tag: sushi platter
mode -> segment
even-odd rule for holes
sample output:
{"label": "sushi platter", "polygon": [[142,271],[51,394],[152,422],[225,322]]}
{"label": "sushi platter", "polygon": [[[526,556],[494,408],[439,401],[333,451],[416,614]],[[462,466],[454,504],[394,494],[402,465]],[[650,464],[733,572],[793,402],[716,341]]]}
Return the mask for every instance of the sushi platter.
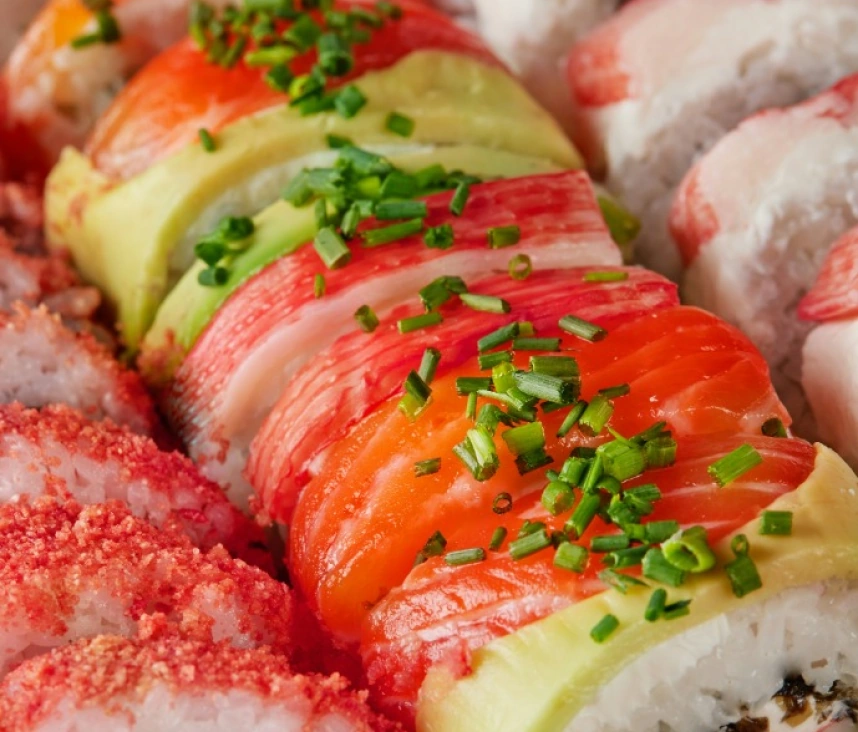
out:
{"label": "sushi platter", "polygon": [[847,732],[858,728],[858,389],[858,2],[837,0],[0,0],[0,732],[780,732]]}

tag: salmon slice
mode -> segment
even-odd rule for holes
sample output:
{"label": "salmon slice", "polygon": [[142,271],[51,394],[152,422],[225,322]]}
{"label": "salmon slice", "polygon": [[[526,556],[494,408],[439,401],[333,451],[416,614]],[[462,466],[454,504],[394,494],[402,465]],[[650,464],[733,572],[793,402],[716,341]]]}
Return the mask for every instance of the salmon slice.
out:
{"label": "salmon slice", "polygon": [[[555,567],[551,548],[515,562],[504,544],[500,551],[490,551],[486,562],[449,568],[440,557],[432,558],[411,571],[405,581],[371,609],[362,628],[362,653],[370,682],[385,711],[406,720],[412,717],[419,687],[428,668],[437,663],[448,664],[455,673],[467,672],[471,651],[495,639],[607,588],[596,575],[605,568],[601,555],[591,554],[587,568],[581,575]],[[647,521],[676,519],[684,529],[697,524],[706,527],[711,542],[717,541],[747,523],[780,495],[798,486],[812,472],[814,448],[802,440],[743,435],[728,436],[679,438],[678,461],[671,467],[648,471],[628,484],[655,483],[664,495]],[[561,530],[565,516],[554,518],[540,504],[538,490],[514,502],[514,510],[500,517],[485,503],[480,516],[471,518],[447,535],[447,551],[486,545],[496,527],[504,525],[513,539],[526,519],[543,521],[553,530]],[[751,443],[763,457],[762,463],[725,488],[719,488],[707,472],[708,466],[741,444]],[[617,531],[597,517],[579,542],[588,547],[593,536]]]}
{"label": "salmon slice", "polygon": [[[302,488],[312,477],[314,460],[381,404],[402,390],[402,375],[419,366],[424,348],[435,347],[444,353],[436,372],[439,377],[470,359],[486,329],[486,314],[471,310],[458,302],[442,308],[446,320],[417,339],[404,339],[395,326],[397,318],[415,314],[414,306],[403,306],[368,339],[363,333],[349,333],[308,363],[287,386],[253,442],[246,473],[267,518],[287,525]],[[616,282],[585,282],[586,269],[536,272],[525,281],[515,281],[507,275],[494,275],[468,283],[471,291],[506,299],[512,305],[512,313],[491,318],[496,327],[520,320],[529,320],[538,331],[555,325],[556,313],[564,308],[608,330],[633,317],[679,304],[675,286],[654,273],[639,268],[607,268],[601,271],[622,272],[628,279]]]}
{"label": "salmon slice", "polygon": [[[419,235],[377,248],[354,247],[349,265],[326,273],[327,290],[323,299],[314,298],[313,276],[325,267],[312,247],[305,247],[273,263],[237,290],[215,316],[178,369],[164,400],[168,416],[207,476],[227,487],[236,503],[245,506],[250,488],[241,478],[252,439],[283,390],[300,367],[342,335],[358,330],[353,315],[361,305],[368,305],[386,322],[392,309],[417,296],[419,289],[438,277],[451,274],[470,280],[494,269],[505,270],[514,254],[528,254],[537,269],[620,265],[621,256],[606,229],[587,174],[578,171],[473,185],[463,217],[450,216],[451,191],[428,197],[426,227],[451,223],[456,244],[448,251],[425,247]],[[511,248],[489,249],[485,233],[491,226],[519,225],[521,241]]]}
{"label": "salmon slice", "polygon": [[[250,67],[240,60],[231,70],[209,62],[192,40],[188,38],[156,58],[134,77],[99,121],[87,145],[87,151],[101,172],[118,179],[129,178],[196,139],[200,127],[215,133],[234,121],[285,102],[289,98],[268,86],[264,80],[265,69]],[[343,84],[367,72],[385,68],[416,50],[434,49],[466,54],[493,65],[499,64],[477,37],[454,24],[451,20],[421,4],[400,2],[403,12],[400,19],[387,21],[383,27],[373,30],[371,41],[355,47],[355,65],[349,74],[331,79],[332,84]],[[308,73],[317,59],[314,49],[290,62],[290,69],[296,74]],[[339,8],[347,8],[371,3],[358,1],[336,3]]]}
{"label": "salmon slice", "polygon": [[839,319],[852,318],[858,315],[858,251],[858,228],[853,228],[837,240],[829,252],[813,287],[801,301],[797,311],[800,318],[807,321],[826,322]]}
{"label": "salmon slice", "polygon": [[[546,485],[541,470],[520,478],[505,446],[499,443],[500,467],[493,478],[480,483],[451,452],[473,424],[465,415],[465,400],[456,394],[455,377],[481,374],[473,359],[432,383],[432,405],[412,424],[397,409],[398,396],[386,403],[313,463],[315,477],[306,485],[290,526],[290,564],[294,580],[330,631],[344,643],[356,641],[368,610],[408,577],[415,557],[434,530],[452,534],[480,518],[499,492],[508,491],[515,500]],[[562,346],[579,361],[583,399],[590,400],[597,390],[628,383],[631,393],[617,398],[610,426],[625,436],[636,434],[663,420],[678,438],[707,435],[758,434],[764,422],[773,417],[790,422],[768,379],[766,364],[747,339],[736,330],[704,311],[679,306],[636,317],[614,328],[602,342],[590,343],[565,335]],[[595,443],[576,429],[559,439],[555,435],[566,414],[564,410],[540,416],[546,435],[546,449],[559,465],[573,447]],[[414,463],[441,456],[440,472],[416,480]],[[516,354],[518,368],[526,367],[528,353]],[[561,335],[557,326],[538,335]],[[487,322],[485,331],[491,331],[495,323]]]}

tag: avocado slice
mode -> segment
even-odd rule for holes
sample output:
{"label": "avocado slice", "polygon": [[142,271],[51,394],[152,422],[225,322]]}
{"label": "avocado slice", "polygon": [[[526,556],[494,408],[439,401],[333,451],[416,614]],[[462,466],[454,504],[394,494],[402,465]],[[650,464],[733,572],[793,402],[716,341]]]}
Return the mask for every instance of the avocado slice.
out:
{"label": "avocado slice", "polygon": [[[217,287],[201,286],[197,278],[204,265],[200,262],[195,263],[176,284],[159,308],[154,322],[142,344],[140,365],[149,383],[156,386],[165,384],[220,306],[240,285],[273,261],[292,252],[313,239],[316,229],[313,207],[296,208],[284,201],[278,201],[254,217],[255,229],[251,246],[237,257],[230,270],[230,277],[224,285]],[[459,169],[484,179],[525,176],[558,171],[558,167],[549,161],[471,145],[446,146],[389,156],[389,160],[405,172],[415,172],[430,165],[439,164],[449,170]]]}
{"label": "avocado slice", "polygon": [[[66,150],[47,182],[46,195],[48,241],[53,248],[69,248],[85,277],[100,287],[117,309],[122,338],[129,349],[135,350],[148,329],[167,290],[193,262],[193,242],[214,227],[223,214],[252,215],[276,200],[283,185],[315,154],[326,149],[326,134],[346,136],[362,147],[413,149],[429,146],[471,145],[538,159],[562,168],[580,168],[582,159],[556,123],[508,73],[467,57],[436,51],[415,52],[388,69],[363,75],[356,83],[368,99],[366,107],[351,121],[330,113],[304,117],[285,105],[240,120],[218,134],[218,151],[209,154],[195,143],[126,182],[115,182],[96,171],[89,160],[76,151]],[[386,129],[385,121],[392,110],[416,120],[415,130],[407,142]]]}
{"label": "avocado slice", "polygon": [[[600,688],[637,656],[691,628],[713,618],[765,600],[789,588],[834,579],[858,578],[858,480],[843,460],[827,447],[818,444],[814,469],[806,481],[794,491],[778,498],[768,510],[793,511],[793,532],[791,537],[761,536],[756,519],[737,531],[751,537],[752,555],[763,582],[763,587],[745,598],[735,598],[723,573],[699,574],[671,594],[671,601],[694,598],[691,614],[668,622],[648,623],[643,617],[651,590],[632,589],[626,596],[613,591],[603,592],[485,646],[473,654],[471,675],[457,680],[441,668],[431,670],[422,687],[417,725],[420,730],[516,732],[568,730],[578,712],[591,703]],[[590,629],[608,612],[620,619],[619,629],[604,644],[596,644],[589,636]],[[724,561],[732,559],[729,537],[720,543],[715,553]]]}

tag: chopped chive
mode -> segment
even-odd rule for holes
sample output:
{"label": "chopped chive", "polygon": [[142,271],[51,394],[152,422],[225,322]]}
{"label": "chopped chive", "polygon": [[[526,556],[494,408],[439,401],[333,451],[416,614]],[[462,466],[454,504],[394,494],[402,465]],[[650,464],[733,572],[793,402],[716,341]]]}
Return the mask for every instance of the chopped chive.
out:
{"label": "chopped chive", "polygon": [[603,340],[607,335],[607,331],[599,326],[572,315],[565,315],[559,322],[559,327],[566,332],[588,341],[593,342],[597,342]]}
{"label": "chopped chive", "polygon": [[467,420],[476,421],[478,396],[475,392],[468,395],[466,405],[465,415]]}
{"label": "chopped chive", "polygon": [[491,377],[458,377],[456,380],[457,395],[464,396],[481,391],[487,391],[491,386]]}
{"label": "chopped chive", "polygon": [[516,538],[521,538],[537,532],[541,530],[547,530],[546,524],[541,521],[531,521],[526,519],[520,528]]}
{"label": "chopped chive", "polygon": [[630,546],[630,540],[627,534],[622,533],[618,534],[596,536],[592,538],[590,547],[593,552],[600,553],[604,553],[613,552],[626,549]]}
{"label": "chopped chive", "polygon": [[601,490],[616,496],[621,492],[622,486],[619,480],[610,475],[604,475],[598,479],[596,486],[597,490]]}
{"label": "chopped chive", "polygon": [[314,209],[314,214],[317,230],[319,230],[328,226],[328,218],[327,205],[325,199],[320,199],[316,201]]}
{"label": "chopped chive", "polygon": [[519,327],[519,335],[523,337],[531,337],[535,336],[535,331],[532,323],[527,321],[522,321],[518,323]]}
{"label": "chopped chive", "polygon": [[502,393],[508,392],[515,387],[515,382],[514,375],[516,370],[512,363],[501,363],[492,369],[492,382],[496,391]]}
{"label": "chopped chive", "polygon": [[433,347],[427,347],[424,351],[418,373],[423,380],[429,385],[434,380],[438,365],[441,359],[441,354],[439,350]]}
{"label": "chopped chive", "polygon": [[353,146],[353,142],[349,138],[333,134],[328,134],[326,137],[326,143],[330,149],[340,149],[349,146]]}
{"label": "chopped chive", "polygon": [[511,225],[507,226],[495,227],[489,229],[487,233],[488,244],[491,248],[496,249],[514,245],[520,241],[521,236],[520,227],[516,225]]}
{"label": "chopped chive", "polygon": [[567,415],[557,432],[557,437],[561,438],[566,436],[571,429],[579,422],[581,417],[585,412],[588,407],[588,403],[583,400],[579,400]]}
{"label": "chopped chive", "polygon": [[502,314],[509,313],[511,309],[510,303],[501,298],[487,295],[483,295],[471,293],[462,293],[460,296],[461,301],[473,310],[498,314]]}
{"label": "chopped chive", "polygon": [[419,234],[423,229],[423,220],[419,218],[401,222],[385,227],[368,230],[362,233],[365,247],[374,247],[391,243],[398,241],[412,235]]}
{"label": "chopped chive", "polygon": [[347,146],[340,150],[336,165],[340,168],[350,170],[359,176],[382,176],[391,173],[394,168],[392,163],[382,156],[355,146]]}
{"label": "chopped chive", "polygon": [[335,269],[346,265],[351,259],[351,252],[342,239],[332,227],[325,227],[317,232],[314,242],[314,248],[326,266],[330,269]]}
{"label": "chopped chive", "polygon": [[263,78],[266,84],[275,91],[285,94],[288,93],[291,85],[294,80],[294,76],[287,66],[281,63],[273,66],[266,72]]}
{"label": "chopped chive", "polygon": [[342,76],[350,72],[354,65],[354,57],[348,44],[341,35],[334,33],[323,33],[317,40],[318,61],[321,68],[324,73],[331,76]]}
{"label": "chopped chive", "polygon": [[391,112],[388,116],[385,123],[385,128],[389,131],[395,134],[406,138],[411,136],[415,127],[415,123],[413,119],[395,112]]}
{"label": "chopped chive", "polygon": [[572,508],[574,501],[574,494],[571,488],[568,484],[558,481],[554,481],[549,483],[544,489],[541,496],[541,503],[551,515],[556,516]]}
{"label": "chopped chive", "polygon": [[691,599],[687,599],[672,603],[672,604],[665,606],[662,615],[665,620],[672,620],[690,614],[690,609]]}
{"label": "chopped chive", "polygon": [[544,401],[554,402],[563,404],[570,403],[576,398],[578,390],[577,383],[557,376],[541,373],[519,371],[514,374],[515,386],[525,394]]}
{"label": "chopped chive", "polygon": [[747,553],[737,554],[735,559],[724,567],[726,573],[731,583],[732,589],[735,596],[740,598],[762,587],[762,581],[755,564]]}
{"label": "chopped chive", "polygon": [[593,640],[598,643],[602,643],[608,639],[616,630],[619,626],[619,621],[615,615],[607,614],[590,630],[590,635]]}
{"label": "chopped chive", "polygon": [[510,426],[514,423],[511,418],[494,404],[484,404],[480,411],[477,422],[486,426],[493,435],[501,422]]}
{"label": "chopped chive", "polygon": [[444,304],[456,294],[467,293],[467,287],[464,281],[460,277],[452,276],[442,276],[437,278],[422,288],[419,293],[420,298],[426,310],[429,311],[434,310]]}
{"label": "chopped chive", "polygon": [[540,528],[539,530],[512,541],[509,545],[509,553],[513,560],[518,561],[530,556],[550,546],[551,546],[551,539],[545,528]]}
{"label": "chopped chive", "polygon": [[489,544],[489,549],[492,551],[498,551],[506,538],[508,532],[506,528],[502,526],[498,526],[493,532]]}
{"label": "chopped chive", "polygon": [[451,224],[443,224],[438,226],[428,228],[424,235],[424,242],[427,247],[445,250],[451,248],[454,242],[454,233]]}
{"label": "chopped chive", "polygon": [[507,430],[502,434],[502,438],[513,455],[518,456],[543,448],[545,444],[545,436],[543,426],[540,422],[535,422]]}
{"label": "chopped chive", "polygon": [[676,533],[680,528],[679,522],[675,520],[664,520],[660,521],[653,521],[644,525],[646,542],[650,544],[660,544]]}
{"label": "chopped chive", "polygon": [[667,592],[664,588],[659,588],[654,590],[650,598],[644,614],[645,619],[649,622],[654,622],[661,618],[664,612],[666,604]]}
{"label": "chopped chive", "polygon": [[337,94],[334,102],[335,108],[342,118],[349,119],[353,118],[367,102],[366,98],[358,88],[354,85],[348,85]]}
{"label": "chopped chive", "polygon": [[626,496],[648,501],[658,501],[662,496],[660,489],[654,484],[648,483],[650,484],[644,484],[627,489]]}
{"label": "chopped chive", "polygon": [[634,444],[617,441],[613,441],[600,446],[596,451],[601,455],[604,471],[608,475],[622,482],[628,480],[641,474],[647,467],[644,451]]}
{"label": "chopped chive", "polygon": [[614,409],[613,403],[601,394],[597,394],[586,407],[579,420],[579,429],[586,435],[593,436],[597,435],[601,432],[612,416]]}
{"label": "chopped chive", "polygon": [[363,305],[355,312],[354,316],[362,330],[368,333],[372,333],[378,326],[380,322],[374,311],[367,305]]}
{"label": "chopped chive", "polygon": [[491,369],[500,364],[510,362],[512,361],[512,351],[501,351],[484,354],[480,354],[478,357],[478,365],[481,370]]}
{"label": "chopped chive", "polygon": [[498,515],[502,515],[512,510],[513,504],[513,500],[511,494],[507,492],[501,492],[493,499],[492,506],[492,511]]}
{"label": "chopped chive", "polygon": [[520,475],[524,475],[553,463],[554,459],[541,448],[520,455],[515,458],[516,467]]}
{"label": "chopped chive", "polygon": [[439,187],[448,174],[441,164],[433,164],[414,173],[414,178],[418,186],[422,190],[426,190]]}
{"label": "chopped chive", "polygon": [[511,323],[496,330],[490,333],[478,340],[477,346],[480,353],[490,350],[510,341],[511,341],[519,335],[519,323]]}
{"label": "chopped chive", "polygon": [[200,128],[198,131],[199,138],[202,146],[205,151],[211,153],[216,151],[217,147],[214,138],[208,130],[204,128]]}
{"label": "chopped chive", "polygon": [[669,563],[682,570],[693,573],[701,573],[709,570],[715,566],[716,558],[708,543],[707,532],[703,526],[695,526],[683,531],[678,532],[665,541],[662,545],[663,556]]}
{"label": "chopped chive", "polygon": [[323,274],[318,273],[314,275],[314,297],[318,299],[324,296],[326,291],[326,282]]}
{"label": "chopped chive", "polygon": [[662,421],[654,424],[652,426],[632,437],[629,441],[639,444],[643,444],[646,442],[661,436],[667,426],[667,423]]}
{"label": "chopped chive", "polygon": [[598,579],[622,594],[627,594],[629,590],[634,587],[648,586],[646,583],[638,579],[619,572],[613,569],[606,569],[599,572]]}
{"label": "chopped chive", "polygon": [[612,567],[616,569],[626,568],[640,565],[648,549],[646,546],[636,546],[623,549],[614,550],[605,556],[603,560],[606,566]]}
{"label": "chopped chive", "polygon": [[518,254],[511,259],[508,265],[508,271],[511,278],[515,280],[522,280],[526,279],[532,274],[533,268],[530,257],[524,254]]}
{"label": "chopped chive", "polygon": [[573,486],[579,486],[581,481],[589,466],[589,461],[585,459],[574,457],[569,457],[565,461],[557,478]]}
{"label": "chopped chive", "polygon": [[463,212],[470,194],[470,187],[469,183],[465,181],[461,181],[457,186],[449,205],[450,214],[451,213],[456,216],[461,216]]}
{"label": "chopped chive", "polygon": [[744,444],[731,452],[708,467],[708,472],[716,481],[722,487],[732,482],[763,462],[763,458],[751,444]]}
{"label": "chopped chive", "polygon": [[559,545],[555,553],[553,562],[554,566],[573,572],[580,573],[586,569],[589,557],[589,552],[585,547],[568,542],[564,542]]}
{"label": "chopped chive", "polygon": [[[499,466],[499,461],[494,441],[492,435],[484,425],[477,424],[467,432],[465,440],[454,448],[454,452],[466,465],[475,478],[480,481],[488,480],[495,474]],[[473,461],[468,459],[473,457]]]}
{"label": "chopped chive", "polygon": [[513,341],[513,347],[515,350],[528,351],[544,351],[548,352],[555,351],[560,351],[561,343],[561,338],[555,338],[517,337]]}
{"label": "chopped chive", "polygon": [[793,522],[793,513],[789,511],[776,511],[766,510],[762,512],[759,533],[762,535],[775,535],[780,536],[791,535]]}
{"label": "chopped chive", "polygon": [[590,283],[626,281],[629,277],[629,273],[624,271],[590,271],[583,276],[583,281]]}
{"label": "chopped chive", "polygon": [[398,171],[393,171],[383,181],[379,194],[381,199],[385,200],[393,198],[404,199],[409,199],[418,193],[418,186],[415,177]]}
{"label": "chopped chive", "polygon": [[627,526],[635,524],[639,521],[639,514],[629,503],[619,496],[615,494],[612,498],[607,510],[608,516],[613,523],[624,528]]}
{"label": "chopped chive", "polygon": [[441,457],[420,461],[414,464],[414,469],[415,477],[423,477],[437,473],[440,469],[441,465]]}
{"label": "chopped chive", "polygon": [[601,498],[596,494],[584,494],[564,527],[565,531],[572,536],[579,538],[584,534],[587,528],[595,517],[601,505]]}
{"label": "chopped chive", "polygon": [[229,277],[229,272],[226,268],[218,266],[212,266],[200,271],[198,275],[198,281],[200,285],[208,287],[216,287],[224,285],[227,281]]}
{"label": "chopped chive", "polygon": [[415,566],[424,562],[429,558],[442,555],[447,544],[447,540],[440,531],[435,531],[426,542],[423,547],[418,553],[415,562]]}
{"label": "chopped chive", "polygon": [[442,316],[438,311],[428,313],[424,313],[419,315],[401,319],[397,323],[398,330],[402,334],[406,334],[428,327],[440,324],[443,320]]}
{"label": "chopped chive", "polygon": [[607,196],[597,196],[597,202],[610,233],[615,242],[621,247],[629,244],[636,238],[641,226],[639,220],[618,202]]}
{"label": "chopped chive", "polygon": [[486,558],[486,553],[484,549],[480,548],[470,548],[447,553],[444,559],[445,563],[449,566],[461,566],[484,561]]}
{"label": "chopped chive", "polygon": [[674,464],[676,460],[677,450],[677,443],[672,437],[659,437],[645,443],[645,449],[647,465],[651,468],[655,468],[666,467]]}
{"label": "chopped chive", "polygon": [[685,581],[686,573],[666,560],[661,549],[653,547],[649,549],[644,557],[642,564],[643,566],[642,570],[643,576],[655,581],[675,587],[679,586]]}
{"label": "chopped chive", "polygon": [[396,199],[380,201],[375,210],[375,216],[380,221],[406,219],[425,218],[428,213],[427,204],[423,201],[419,201]]}
{"label": "chopped chive", "polygon": [[763,435],[782,438],[788,437],[788,432],[783,422],[779,418],[775,417],[766,421],[762,426],[761,430]]}
{"label": "chopped chive", "polygon": [[591,492],[595,491],[599,480],[603,476],[603,471],[601,459],[601,455],[597,453],[589,463],[587,472],[581,484],[582,491]]}
{"label": "chopped chive", "polygon": [[609,399],[613,399],[627,395],[630,393],[630,386],[628,383],[601,389],[600,388],[599,393]]}
{"label": "chopped chive", "polygon": [[575,358],[566,356],[534,356],[529,359],[530,370],[535,373],[548,375],[567,380],[573,379],[576,380],[580,377],[580,372],[578,364]]}

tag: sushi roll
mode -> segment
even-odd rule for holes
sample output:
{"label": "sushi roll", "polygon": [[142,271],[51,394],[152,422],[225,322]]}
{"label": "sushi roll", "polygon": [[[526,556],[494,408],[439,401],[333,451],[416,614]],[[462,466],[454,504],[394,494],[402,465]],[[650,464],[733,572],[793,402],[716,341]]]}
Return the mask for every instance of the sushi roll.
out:
{"label": "sushi roll", "polygon": [[228,643],[240,649],[268,645],[280,653],[288,653],[292,646],[292,602],[289,589],[261,571],[231,558],[221,546],[202,554],[183,534],[153,527],[116,501],[85,507],[47,495],[31,502],[22,500],[0,506],[0,582],[5,590],[0,598],[0,677],[31,656],[82,638],[88,638],[106,633],[134,637],[148,615],[162,615],[170,633],[186,638]]}
{"label": "sushi roll", "polygon": [[858,222],[858,204],[853,196],[858,175],[858,129],[854,123],[858,100],[858,77],[852,76],[806,102],[791,107],[768,110],[750,118],[723,139],[694,166],[682,182],[670,214],[671,230],[687,265],[682,289],[689,302],[711,310],[740,327],[757,344],[772,368],[774,381],[804,434],[813,435],[815,429],[801,389],[801,348],[810,326],[796,316],[797,303],[809,289],[834,241]]}
{"label": "sushi roll", "polygon": [[592,167],[605,170],[607,186],[642,220],[642,233],[636,245],[640,262],[678,281],[682,268],[681,256],[668,234],[668,213],[674,192],[693,163],[746,116],[764,108],[794,103],[821,91],[846,75],[858,71],[858,52],[850,39],[858,21],[858,6],[848,0],[641,0],[630,3],[573,48],[568,63],[569,82],[584,125],[580,143]]}
{"label": "sushi roll", "polygon": [[[316,247],[305,246],[279,258],[245,282],[210,316],[210,294],[193,278],[187,282],[204,297],[196,311],[188,309],[188,290],[179,286],[164,306],[174,303],[195,331],[185,354],[175,336],[187,330],[174,320],[168,329],[157,322],[145,343],[140,365],[153,384],[165,383],[162,399],[167,416],[206,475],[226,487],[234,503],[246,509],[251,488],[242,477],[251,441],[285,386],[301,367],[344,334],[362,330],[359,310],[395,325],[421,313],[422,307],[409,307],[407,315],[396,310],[410,300],[417,304],[417,292],[453,271],[464,288],[491,269],[506,269],[513,256],[527,257],[533,267],[562,269],[586,264],[619,265],[622,258],[606,227],[587,175],[581,171],[471,184],[461,216],[450,214],[455,191],[444,191],[410,203],[426,213],[413,233],[383,245],[346,248],[350,262],[321,274],[326,289],[323,296],[314,289],[315,276],[326,269]],[[510,245],[490,246],[487,234],[499,220],[516,236]],[[363,242],[373,242],[373,232],[387,232],[388,221],[369,218],[361,224],[358,233]],[[426,246],[423,232],[444,231],[448,225],[451,247]],[[268,242],[260,236],[248,252],[248,261],[255,263]],[[331,325],[322,329],[312,325],[321,319]],[[391,163],[372,155],[377,166]],[[244,266],[236,261],[233,268],[240,274]],[[440,312],[429,315],[436,325]],[[280,212],[282,222],[294,221]]]}
{"label": "sushi roll", "polygon": [[224,643],[214,644],[156,636],[142,641],[102,635],[91,640],[79,641],[26,662],[6,677],[0,688],[0,714],[5,732],[75,732],[107,730],[114,732],[160,732],[167,729],[204,730],[211,732],[266,732],[274,729],[283,732],[382,732],[395,729],[368,708],[364,694],[353,691],[341,676],[295,675],[286,659],[263,649],[239,649]]}
{"label": "sushi roll", "polygon": [[173,527],[183,531],[204,551],[222,543],[235,556],[269,570],[273,567],[262,530],[233,507],[216,485],[204,479],[190,460],[178,453],[161,452],[151,440],[131,433],[108,422],[91,422],[69,407],[50,407],[37,411],[15,404],[0,407],[0,464],[4,465],[0,479],[0,503],[46,495],[75,500],[82,504],[96,504],[119,499],[136,515],[159,527]]}
{"label": "sushi roll", "polygon": [[834,448],[853,466],[858,465],[858,445],[855,438],[858,431],[858,386],[854,377],[856,369],[856,317],[858,313],[856,298],[856,286],[858,282],[858,230],[852,229],[836,241],[829,253],[814,285],[799,303],[798,314],[803,321],[817,324],[807,337],[802,350],[802,384],[815,417],[821,439]]}
{"label": "sushi roll", "polygon": [[[166,293],[195,262],[194,246],[211,235],[225,217],[253,216],[278,199],[284,187],[305,168],[331,167],[343,138],[394,159],[408,158],[410,172],[455,159],[469,175],[496,177],[580,166],[580,158],[554,121],[526,93],[476,37],[426,6],[408,1],[381,15],[357,0],[338,4],[333,15],[302,10],[292,22],[282,21],[263,9],[236,23],[235,37],[220,38],[223,21],[210,16],[190,37],[155,58],[125,88],[97,124],[82,154],[68,149],[48,180],[46,198],[49,243],[56,248],[69,247],[83,275],[103,289],[109,302],[117,304],[122,338],[131,351],[137,349]],[[272,28],[259,42],[251,35],[259,22]],[[138,220],[140,201],[146,201],[147,214]],[[131,220],[142,224],[129,229],[116,223]]]}
{"label": "sushi roll", "polygon": [[89,333],[75,332],[63,324],[58,315],[51,313],[43,306],[33,310],[18,302],[9,313],[0,312],[0,404],[18,402],[29,407],[40,407],[51,404],[65,404],[96,420],[107,418],[140,434],[164,438],[163,431],[152,401],[139,374],[122,366],[105,347]]}

